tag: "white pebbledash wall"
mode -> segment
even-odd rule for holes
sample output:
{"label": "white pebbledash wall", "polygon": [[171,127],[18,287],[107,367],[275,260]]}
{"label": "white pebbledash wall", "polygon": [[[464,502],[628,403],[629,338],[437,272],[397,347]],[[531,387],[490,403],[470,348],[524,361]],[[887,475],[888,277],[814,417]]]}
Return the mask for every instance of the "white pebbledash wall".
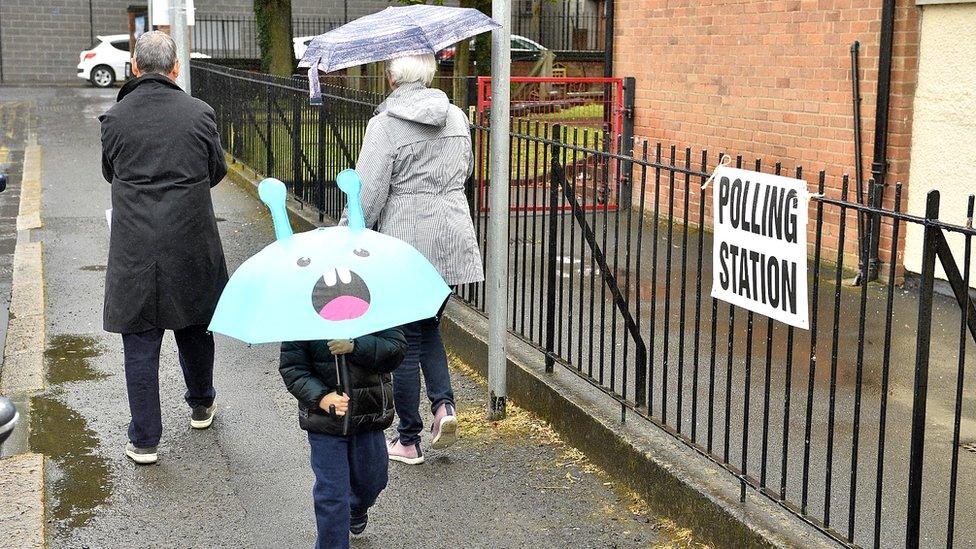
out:
{"label": "white pebbledash wall", "polygon": [[[918,80],[915,94],[909,192],[907,212],[924,215],[927,192],[938,189],[941,194],[940,219],[963,226],[966,221],[966,206],[969,195],[976,193],[976,0],[962,2],[950,0],[918,0],[922,7]],[[907,270],[919,273],[922,261],[922,228],[912,223],[906,236],[905,265]],[[948,238],[960,270],[963,259],[963,237],[951,234]],[[970,274],[971,285],[976,288],[976,258]],[[937,261],[936,276],[944,279],[945,275]]]}

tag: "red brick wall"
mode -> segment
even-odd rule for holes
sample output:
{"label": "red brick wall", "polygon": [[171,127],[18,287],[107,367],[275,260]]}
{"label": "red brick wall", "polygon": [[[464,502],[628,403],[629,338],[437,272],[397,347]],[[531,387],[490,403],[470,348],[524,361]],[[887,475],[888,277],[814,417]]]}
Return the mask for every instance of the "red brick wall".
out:
{"label": "red brick wall", "polygon": [[[815,189],[817,170],[827,170],[827,196],[840,197],[841,175],[855,171],[849,49],[854,40],[861,42],[862,154],[865,178],[869,177],[872,157],[882,0],[616,0],[614,75],[636,77],[635,136],[649,141],[678,146],[679,158],[685,147],[692,147],[692,159],[700,159],[700,149],[708,149],[710,170],[720,151],[743,155],[748,168],[757,157],[767,166],[782,161],[785,174],[803,165],[805,178]],[[894,183],[908,180],[911,120],[918,47],[918,11],[913,0],[897,0],[889,132],[889,188],[885,194],[885,205],[893,205]],[[825,216],[824,245],[836,249],[839,216],[832,207]],[[854,216],[848,220],[847,251],[856,251]],[[882,238],[882,259],[890,258],[891,238]],[[691,211],[697,211],[698,185],[692,187]],[[907,187],[902,200],[907,203]]]}

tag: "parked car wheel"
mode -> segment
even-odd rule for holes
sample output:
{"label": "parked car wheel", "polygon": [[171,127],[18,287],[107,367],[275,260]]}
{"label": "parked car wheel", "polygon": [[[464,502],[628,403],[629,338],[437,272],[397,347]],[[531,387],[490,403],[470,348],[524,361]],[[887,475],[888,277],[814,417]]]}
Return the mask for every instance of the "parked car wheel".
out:
{"label": "parked car wheel", "polygon": [[112,69],[106,65],[99,65],[92,69],[90,78],[91,82],[95,87],[104,88],[111,87],[115,82],[115,75]]}

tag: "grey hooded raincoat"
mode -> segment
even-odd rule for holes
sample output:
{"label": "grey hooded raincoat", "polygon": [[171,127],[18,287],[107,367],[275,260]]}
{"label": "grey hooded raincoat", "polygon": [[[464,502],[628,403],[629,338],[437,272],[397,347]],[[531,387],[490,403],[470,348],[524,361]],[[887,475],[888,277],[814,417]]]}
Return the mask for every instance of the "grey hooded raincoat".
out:
{"label": "grey hooded raincoat", "polygon": [[465,193],[465,183],[472,173],[474,163],[468,121],[462,110],[451,104],[444,91],[427,88],[418,82],[399,86],[379,107],[367,127],[356,168],[363,182],[361,196],[367,226],[405,241],[420,251],[437,269],[450,286],[484,281],[482,259]]}

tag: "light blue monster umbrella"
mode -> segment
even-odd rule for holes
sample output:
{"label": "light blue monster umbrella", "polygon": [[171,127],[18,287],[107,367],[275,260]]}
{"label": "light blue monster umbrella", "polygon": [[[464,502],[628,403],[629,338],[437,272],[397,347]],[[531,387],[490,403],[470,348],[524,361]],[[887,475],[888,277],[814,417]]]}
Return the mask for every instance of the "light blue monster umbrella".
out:
{"label": "light blue monster umbrella", "polygon": [[265,179],[259,186],[260,199],[270,208],[277,239],[243,263],[231,277],[220,298],[209,329],[252,344],[283,341],[350,339],[437,315],[451,291],[434,267],[420,252],[401,240],[366,229],[359,196],[361,183],[357,172],[346,169],[337,176],[338,185],[347,196],[349,227],[325,227],[293,235],[285,209],[286,187],[276,179]]}
{"label": "light blue monster umbrella", "polygon": [[321,99],[318,71],[328,72],[407,55],[433,54],[449,46],[481,33],[500,27],[498,23],[476,9],[426,5],[411,5],[390,8],[362,17],[312,39],[298,66],[308,69],[311,104],[321,104]]}

